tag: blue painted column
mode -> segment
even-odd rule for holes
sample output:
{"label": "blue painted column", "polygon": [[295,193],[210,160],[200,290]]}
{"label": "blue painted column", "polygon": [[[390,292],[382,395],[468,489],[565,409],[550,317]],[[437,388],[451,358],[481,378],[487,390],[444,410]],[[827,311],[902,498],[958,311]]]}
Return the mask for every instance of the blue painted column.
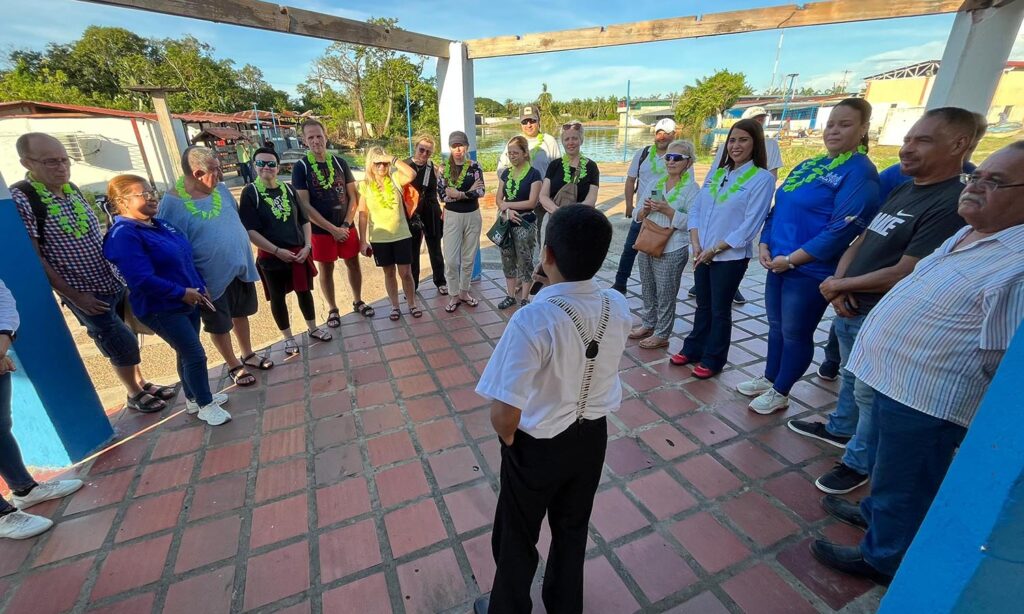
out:
{"label": "blue painted column", "polygon": [[1024,607],[1024,448],[1024,405],[1020,393],[1020,379],[1024,367],[1024,329],[1022,324],[1005,356],[959,451],[879,610],[882,614],[968,612],[1002,613],[1021,612]]}
{"label": "blue painted column", "polygon": [[6,254],[0,261],[0,277],[15,297],[21,322],[13,353],[18,370],[13,377],[13,411],[14,431],[27,465],[34,467],[63,467],[87,457],[111,439],[113,431],[85,369],[41,265],[4,181],[0,175],[0,234],[4,239]]}

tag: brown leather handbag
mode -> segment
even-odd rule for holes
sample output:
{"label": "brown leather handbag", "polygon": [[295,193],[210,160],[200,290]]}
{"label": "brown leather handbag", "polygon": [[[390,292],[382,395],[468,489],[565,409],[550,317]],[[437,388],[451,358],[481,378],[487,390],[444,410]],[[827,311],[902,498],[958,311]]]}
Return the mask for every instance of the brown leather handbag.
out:
{"label": "brown leather handbag", "polygon": [[651,221],[645,217],[642,222],[642,226],[633,247],[637,251],[642,252],[652,257],[661,257],[670,238],[675,229],[671,227],[663,227]]}

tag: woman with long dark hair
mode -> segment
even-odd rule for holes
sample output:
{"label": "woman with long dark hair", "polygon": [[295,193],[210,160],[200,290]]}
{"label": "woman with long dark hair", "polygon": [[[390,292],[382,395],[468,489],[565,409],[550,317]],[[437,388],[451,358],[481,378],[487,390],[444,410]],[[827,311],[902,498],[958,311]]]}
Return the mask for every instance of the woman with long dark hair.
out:
{"label": "woman with long dark hair", "polygon": [[814,348],[813,334],[828,305],[819,288],[822,281],[834,273],[842,253],[867,226],[879,208],[879,182],[876,168],[866,155],[871,107],[864,99],[848,98],[837,104],[830,113],[822,136],[827,152],[796,166],[776,193],[775,204],[766,221],[759,245],[759,261],[768,270],[765,288],[765,305],[769,323],[768,354],[764,375],[739,384],[736,390],[752,398],[750,409],[761,414],[768,414],[788,406],[790,389],[805,372],[812,361]]}

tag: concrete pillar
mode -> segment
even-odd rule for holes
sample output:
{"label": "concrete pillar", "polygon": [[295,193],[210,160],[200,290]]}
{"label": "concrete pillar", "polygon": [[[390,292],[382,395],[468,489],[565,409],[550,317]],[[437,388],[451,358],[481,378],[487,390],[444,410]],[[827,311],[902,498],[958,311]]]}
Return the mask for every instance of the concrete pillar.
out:
{"label": "concrete pillar", "polygon": [[947,42],[939,71],[935,79],[927,105],[928,109],[946,106],[956,106],[987,115],[996,89],[1024,17],[1024,1],[1014,1],[997,8],[957,13]]}
{"label": "concrete pillar", "polygon": [[12,398],[14,433],[20,445],[25,463],[30,467],[51,468],[64,467],[85,458],[102,447],[114,434],[85,369],[44,272],[4,181],[0,175],[0,225],[7,253],[5,258],[0,258],[0,277],[15,297],[21,322],[18,338],[11,352],[18,369],[12,377],[13,391]]}

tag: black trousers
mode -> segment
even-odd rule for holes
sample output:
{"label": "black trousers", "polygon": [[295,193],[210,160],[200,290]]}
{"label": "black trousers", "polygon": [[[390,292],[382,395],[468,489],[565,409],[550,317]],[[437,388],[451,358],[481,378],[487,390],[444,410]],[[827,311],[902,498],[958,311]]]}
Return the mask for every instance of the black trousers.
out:
{"label": "black trousers", "polygon": [[[281,331],[290,328],[290,320],[286,297],[288,292],[287,288],[291,280],[291,268],[269,270],[263,269],[263,280],[267,287],[267,291],[270,297],[271,312],[276,325]],[[312,321],[316,320],[314,300],[310,290],[295,292],[300,310],[305,320]]]}
{"label": "black trousers", "polygon": [[428,253],[432,272],[433,282],[436,287],[447,285],[444,271],[445,267],[441,244],[442,232],[439,227],[436,233],[424,231],[423,226],[411,226],[413,256],[411,266],[411,271],[416,289],[418,289],[420,278],[420,253],[423,240],[426,240]]}
{"label": "black trousers", "polygon": [[694,316],[694,324],[691,332],[684,341],[682,353],[692,361],[698,361],[706,367],[716,372],[721,371],[726,364],[731,340],[732,316],[732,301],[746,271],[750,259],[744,259],[716,262],[694,266],[694,272],[697,307]]}
{"label": "black trousers", "polygon": [[492,550],[497,567],[490,599],[489,614],[509,613],[528,614],[532,609],[530,589],[539,560],[536,546],[543,518],[547,515],[552,537],[543,584],[542,598],[548,613],[577,614],[583,611],[583,572],[590,516],[604,461],[607,442],[607,421],[603,418],[576,423],[552,439],[537,439],[517,430],[511,447],[501,443],[501,484],[492,536]]}

